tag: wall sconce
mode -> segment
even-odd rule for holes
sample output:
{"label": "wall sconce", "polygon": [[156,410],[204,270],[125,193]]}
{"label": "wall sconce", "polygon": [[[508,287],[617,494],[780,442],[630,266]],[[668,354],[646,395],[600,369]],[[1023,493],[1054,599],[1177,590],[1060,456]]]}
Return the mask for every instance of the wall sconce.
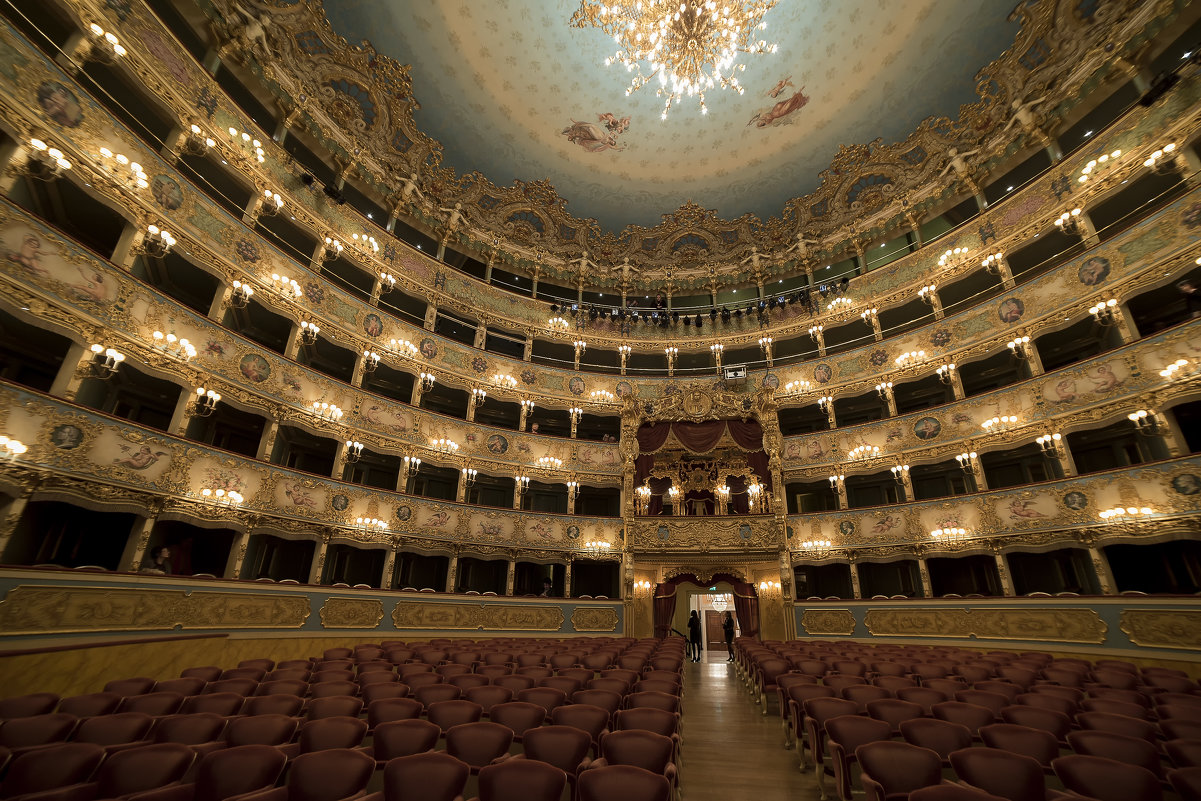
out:
{"label": "wall sconce", "polygon": [[399,339],[392,338],[389,343],[389,348],[398,355],[407,358],[412,359],[416,357],[419,351],[418,346],[406,339]]}
{"label": "wall sconce", "polygon": [[865,460],[878,457],[881,449],[877,446],[861,445],[853,449],[848,454],[848,458],[852,460]]}
{"label": "wall sconce", "polygon": [[931,538],[942,541],[956,541],[965,538],[967,533],[967,529],[960,527],[946,527],[932,530],[930,533]]}
{"label": "wall sconce", "polygon": [[493,375],[492,379],[495,384],[511,390],[517,387],[517,380],[512,376],[508,374],[502,374],[498,373]]}
{"label": "wall sconce", "polygon": [[524,399],[520,401],[521,410],[528,416],[533,411],[535,406],[535,401],[528,399]]}
{"label": "wall sconce", "polygon": [[235,308],[245,308],[249,302],[254,293],[253,287],[240,281],[236,280],[233,283],[233,289],[230,298],[229,305]]}
{"label": "wall sconce", "polygon": [[1189,364],[1189,360],[1181,358],[1177,360],[1159,372],[1160,376],[1169,380],[1182,376],[1191,371],[1184,370]]}
{"label": "wall sconce", "polygon": [[379,245],[373,236],[356,233],[352,235],[351,245],[363,255],[369,256],[379,253]]}
{"label": "wall sconce", "polygon": [[828,395],[820,396],[817,400],[820,410],[827,411],[832,407],[833,397]]}
{"label": "wall sconce", "polygon": [[760,347],[765,353],[770,351],[773,341],[773,337],[768,336],[758,338],[758,343]]}
{"label": "wall sconce", "polygon": [[328,421],[335,422],[341,419],[344,413],[338,406],[325,402],[313,402],[310,408],[313,414],[319,418]]}
{"label": "wall sconce", "polygon": [[263,196],[263,201],[260,207],[259,214],[265,216],[274,216],[284,207],[284,200],[278,193],[268,189],[264,189]]}
{"label": "wall sconce", "polygon": [[185,154],[197,156],[203,156],[208,150],[216,145],[215,140],[205,135],[202,129],[197,124],[192,124],[188,133],[182,144],[182,149]]}
{"label": "wall sconce", "polygon": [[861,312],[861,319],[870,325],[874,325],[878,323],[878,308],[871,308]]}
{"label": "wall sconce", "polygon": [[710,350],[719,365],[724,351],[724,344],[718,343],[710,344]]}
{"label": "wall sconce", "polygon": [[569,327],[568,321],[564,318],[560,316],[553,316],[548,319],[548,327],[552,329],[565,330]]}
{"label": "wall sconce", "polygon": [[300,325],[300,331],[302,342],[307,345],[312,345],[316,343],[321,328],[314,323],[306,321],[302,321]]}
{"label": "wall sconce", "polygon": [[452,455],[457,453],[460,447],[458,443],[445,437],[441,438],[435,438],[431,440],[431,448],[437,452],[446,455]]}
{"label": "wall sconce", "polygon": [[840,474],[834,475],[827,476],[832,489],[839,490],[844,486],[845,480],[845,475]]}
{"label": "wall sconce", "polygon": [[345,463],[357,463],[361,457],[364,447],[363,443],[349,439],[345,443],[346,448]]}
{"label": "wall sconce", "polygon": [[177,338],[174,333],[165,334],[157,330],[152,333],[153,347],[163,353],[171,357],[182,361],[186,363],[196,356],[196,348],[185,338]]}
{"label": "wall sconce", "polygon": [[595,403],[612,403],[615,399],[615,395],[610,391],[601,389],[599,390],[595,390],[590,393],[591,400]]}
{"label": "wall sconce", "polygon": [[471,402],[473,406],[479,406],[484,402],[487,396],[486,390],[478,387],[473,387],[470,394]]}
{"label": "wall sconce", "polygon": [[1112,325],[1116,323],[1116,317],[1118,300],[1112,298],[1107,301],[1101,301],[1089,308],[1089,312],[1098,324],[1106,326]]}
{"label": "wall sconce", "polygon": [[977,451],[963,452],[955,457],[956,461],[961,469],[966,473],[973,473],[975,468],[975,463],[978,457]]}
{"label": "wall sconce", "polygon": [[149,185],[148,178],[141,165],[136,162],[132,162],[123,154],[116,154],[107,147],[100,147],[99,153],[106,175],[113,184],[120,188],[133,189],[146,189]]}
{"label": "wall sconce", "polygon": [[1080,216],[1082,212],[1082,208],[1075,208],[1070,211],[1062,213],[1059,217],[1054,220],[1054,225],[1065,233],[1073,234],[1078,233]]}
{"label": "wall sconce", "polygon": [[530,478],[523,475],[517,475],[515,478],[515,490],[518,497],[520,497],[524,495],[528,489]]}
{"label": "wall sconce", "polygon": [[29,156],[22,166],[21,171],[25,174],[37,179],[45,181],[53,180],[72,167],[71,162],[67,160],[61,150],[51,146],[41,139],[31,138],[29,142],[30,147]]}
{"label": "wall sconce", "polygon": [[344,251],[344,245],[338,240],[328,236],[324,238],[324,247],[322,248],[320,256],[322,261],[333,261],[338,259]]}
{"label": "wall sconce", "polygon": [[87,58],[102,64],[110,64],[117,58],[124,57],[127,53],[126,48],[120,44],[119,40],[113,33],[105,31],[98,24],[93,23],[89,25],[90,41],[91,46]]}
{"label": "wall sconce", "polygon": [[1158,415],[1152,410],[1141,409],[1127,415],[1128,419],[1134,424],[1139,434],[1150,436],[1158,434],[1160,429],[1160,421]]}
{"label": "wall sconce", "polygon": [[1042,435],[1036,438],[1036,443],[1045,454],[1059,456],[1062,452],[1062,438],[1061,434],[1057,432]]}
{"label": "wall sconce", "polygon": [[578,425],[583,412],[582,408],[573,406],[569,410],[570,418],[573,425]]}
{"label": "wall sconce", "polygon": [[548,455],[544,455],[536,460],[537,467],[544,469],[556,469],[562,467],[562,459]]}
{"label": "wall sconce", "polygon": [[926,358],[926,354],[924,350],[916,350],[903,353],[894,360],[895,364],[899,367],[904,367],[910,364],[914,364],[924,360]]}
{"label": "wall sconce", "polygon": [[378,274],[380,281],[380,294],[386,294],[394,289],[397,281],[396,277],[389,273],[381,270]]}
{"label": "wall sconce", "polygon": [[995,416],[982,422],[980,427],[987,433],[991,433],[997,431],[1002,431],[1007,430],[1017,424],[1018,418],[1013,415],[1004,415],[1000,416]]}
{"label": "wall sconce", "polygon": [[298,282],[290,277],[276,273],[273,273],[271,277],[272,283],[275,289],[286,299],[295,299],[303,296],[303,291]]}
{"label": "wall sconce", "polygon": [[968,248],[964,247],[956,247],[946,251],[940,256],[938,264],[939,268],[944,268],[954,266],[963,262],[966,258],[968,254]]}
{"label": "wall sconce", "polygon": [[951,384],[956,370],[956,365],[953,363],[946,363],[937,368],[936,373],[939,380],[945,384]]}
{"label": "wall sconce", "polygon": [[674,364],[679,351],[678,347],[672,346],[664,348],[669,367]]}
{"label": "wall sconce", "polygon": [[679,489],[673,485],[667,489],[667,494],[669,501],[673,504],[675,503],[679,495]]}
{"label": "wall sconce", "polygon": [[587,342],[583,340],[575,340],[573,344],[577,357],[585,352],[587,348]]}
{"label": "wall sconce", "polygon": [[574,502],[574,501],[578,494],[579,488],[579,482],[575,480],[570,480],[565,483],[568,491],[569,503]]}
{"label": "wall sconce", "polygon": [[1120,506],[1105,510],[1099,513],[1100,518],[1108,522],[1136,522],[1141,519],[1145,519],[1154,514],[1153,510],[1148,507],[1123,507]]}
{"label": "wall sconce", "polygon": [[808,333],[811,339],[817,342],[824,330],[824,325],[815,325],[808,328]]}
{"label": "wall sconce", "polygon": [[95,377],[105,380],[110,378],[117,373],[120,365],[125,359],[124,354],[112,348],[106,348],[99,344],[93,344],[90,349],[93,355],[91,363]]}
{"label": "wall sconce", "polygon": [[1031,341],[1029,336],[1020,336],[1008,342],[1007,346],[1013,355],[1022,360],[1027,360],[1030,356]]}
{"label": "wall sconce", "polygon": [[649,594],[654,585],[650,582],[646,580],[639,580],[634,582],[633,588],[637,594]]}
{"label": "wall sconce", "polygon": [[1101,154],[1098,158],[1090,160],[1081,171],[1080,175],[1077,179],[1078,183],[1085,184],[1092,178],[1098,177],[1115,165],[1117,160],[1122,154],[1122,150],[1115,150],[1111,153],[1107,154]]}
{"label": "wall sconce", "polygon": [[423,371],[420,373],[419,378],[423,391],[429,391],[433,388],[436,379],[433,373]]}
{"label": "wall sconce", "polygon": [[235,490],[227,490],[223,488],[203,488],[200,493],[203,502],[205,503],[230,507],[236,507],[242,503],[244,499],[241,493]]}
{"label": "wall sconce", "polygon": [[635,508],[636,513],[640,514],[644,512],[651,496],[651,491],[649,487],[645,485],[641,485],[635,489]]}
{"label": "wall sconce", "polygon": [[918,295],[919,299],[928,304],[933,305],[935,300],[937,288],[935,284],[931,284],[921,287],[918,291]]}
{"label": "wall sconce", "polygon": [[632,351],[631,346],[624,344],[618,347],[619,355],[623,361],[627,359],[630,355]]}
{"label": "wall sconce", "polygon": [[785,393],[791,395],[799,395],[808,391],[812,385],[810,381],[802,379],[788,382],[785,386]]}
{"label": "wall sconce", "polygon": [[584,543],[584,549],[591,552],[596,555],[601,555],[609,553],[612,547],[612,543],[602,540],[591,540]]}
{"label": "wall sconce", "polygon": [[832,547],[832,542],[829,540],[810,540],[801,542],[800,547],[807,557],[819,559],[824,558]]}
{"label": "wall sconce", "polygon": [[986,271],[994,275],[999,274],[1004,257],[1004,253],[998,252],[988,256],[982,260],[981,265]]}
{"label": "wall sconce", "polygon": [[1163,175],[1179,169],[1175,153],[1176,147],[1175,143],[1170,143],[1153,152],[1149,158],[1144,161],[1144,166],[1148,167],[1158,174]]}
{"label": "wall sconce", "polygon": [[146,234],[142,238],[139,248],[140,252],[153,258],[162,258],[169,254],[171,249],[177,242],[176,238],[168,231],[152,224],[147,226]]}
{"label": "wall sconce", "polygon": [[197,387],[196,391],[196,397],[194,402],[192,411],[193,415],[200,417],[207,417],[214,413],[217,404],[221,398],[220,394],[212,390],[207,390],[203,387]]}
{"label": "wall sconce", "polygon": [[9,461],[13,461],[19,456],[27,452],[28,447],[18,440],[0,434],[0,458]]}
{"label": "wall sconce", "polygon": [[836,311],[851,307],[854,303],[851,298],[845,296],[841,296],[835,298],[828,303],[826,307],[827,311]]}
{"label": "wall sconce", "polygon": [[892,394],[894,384],[890,381],[888,382],[879,383],[875,386],[875,390],[881,399],[887,399]]}
{"label": "wall sconce", "polygon": [[359,517],[354,520],[356,526],[366,531],[382,531],[387,529],[388,525],[386,521],[380,519],[367,517]]}
{"label": "wall sconce", "polygon": [[895,481],[899,484],[904,485],[906,479],[910,471],[910,466],[906,464],[904,465],[897,465],[890,468],[890,471]]}
{"label": "wall sconce", "polygon": [[404,456],[402,460],[401,472],[403,478],[407,479],[416,475],[420,467],[422,459],[416,457]]}
{"label": "wall sconce", "polygon": [[770,593],[779,592],[781,586],[778,581],[772,581],[764,580],[759,583],[758,587],[761,593]]}
{"label": "wall sconce", "polygon": [[373,373],[379,366],[381,359],[380,355],[378,353],[371,350],[363,350],[364,364],[364,370],[368,373]]}
{"label": "wall sconce", "polygon": [[260,164],[265,162],[265,155],[260,141],[251,137],[250,133],[240,132],[234,127],[227,128],[230,144],[236,149],[253,158]]}
{"label": "wall sconce", "polygon": [[465,467],[461,469],[462,479],[464,486],[469,488],[475,484],[478,476],[478,470],[473,468]]}

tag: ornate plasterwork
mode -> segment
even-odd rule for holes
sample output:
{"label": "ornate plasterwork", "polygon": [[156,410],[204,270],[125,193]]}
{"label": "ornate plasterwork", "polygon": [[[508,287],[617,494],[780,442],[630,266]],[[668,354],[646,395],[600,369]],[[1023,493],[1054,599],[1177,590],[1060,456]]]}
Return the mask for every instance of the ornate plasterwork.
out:
{"label": "ornate plasterwork", "polygon": [[[781,254],[799,229],[820,237],[848,230],[865,239],[905,226],[915,209],[934,204],[960,182],[971,188],[981,179],[991,158],[1017,143],[1042,141],[1094,77],[1118,56],[1141,44],[1144,30],[1177,12],[1170,2],[1093,4],[1083,13],[1077,3],[1046,1],[1020,5],[1013,16],[1022,26],[1013,46],[976,76],[980,101],[963,107],[957,120],[929,119],[904,141],[890,146],[877,142],[842,147],[814,194],[788,202],[779,216],[763,222],[749,214],[729,222],[688,203],[653,227],[630,226],[619,234],[601,233],[595,221],[577,219],[565,211],[565,200],[546,182],[515,181],[511,187],[498,187],[478,173],[459,174],[438,165],[442,147],[416,129],[407,70],[365,44],[351,45],[333,32],[319,6],[270,7],[272,25],[260,39],[249,41],[238,10],[225,1],[210,9],[219,33],[265,67],[269,85],[287,108],[343,159],[342,170],[356,169],[367,181],[437,229],[447,229],[438,210],[459,202],[468,223],[445,233],[487,252],[499,236],[515,251],[506,257],[534,267],[537,251],[559,257],[544,267],[544,274],[572,284],[575,272],[568,263],[583,251],[600,255],[614,266],[629,256],[642,283],[671,284],[691,270],[693,286],[705,280],[703,262],[741,259],[752,241]],[[964,151],[983,151],[963,173],[945,169],[938,155],[954,144]],[[1013,101],[1045,98],[1028,123],[1007,126]],[[402,181],[416,171],[427,199],[416,204],[411,192],[402,198]],[[610,283],[622,280],[615,270]]]}
{"label": "ornate plasterwork", "polygon": [[0,633],[5,635],[170,630],[178,627],[184,630],[281,628],[300,628],[311,613],[307,596],[279,593],[263,594],[168,590],[42,585],[21,585],[10,590],[0,605]]}
{"label": "ornate plasterwork", "polygon": [[519,604],[506,605],[501,604],[418,602],[400,601],[392,612],[392,620],[397,629],[446,630],[503,630],[526,631],[557,631],[562,629],[564,621],[563,610],[557,606],[539,606]]}
{"label": "ornate plasterwork", "polygon": [[1047,642],[1104,643],[1108,627],[1095,610],[1083,608],[918,608],[898,607],[887,609],[872,609],[866,612],[864,622],[872,636],[905,636],[950,637]]}
{"label": "ornate plasterwork", "polygon": [[615,609],[608,607],[577,607],[573,612],[570,619],[573,629],[578,632],[615,631],[620,619]]}
{"label": "ornate plasterwork", "polygon": [[712,583],[717,574],[727,574],[745,582],[749,580],[747,571],[742,567],[732,564],[725,563],[715,564],[686,564],[673,565],[662,568],[661,573],[663,581],[669,581],[678,576],[690,575],[695,577],[699,584],[707,585]]}
{"label": "ornate plasterwork", "polygon": [[323,628],[356,629],[372,629],[377,628],[384,615],[383,602],[378,600],[338,597],[328,597],[319,611]]}
{"label": "ornate plasterwork", "polygon": [[1135,644],[1144,647],[1201,650],[1201,611],[1174,609],[1127,609],[1122,611],[1120,619],[1120,628]]}
{"label": "ornate plasterwork", "polygon": [[805,632],[811,635],[831,635],[848,636],[854,633],[856,626],[856,621],[852,612],[845,609],[806,609],[801,616],[801,624]]}

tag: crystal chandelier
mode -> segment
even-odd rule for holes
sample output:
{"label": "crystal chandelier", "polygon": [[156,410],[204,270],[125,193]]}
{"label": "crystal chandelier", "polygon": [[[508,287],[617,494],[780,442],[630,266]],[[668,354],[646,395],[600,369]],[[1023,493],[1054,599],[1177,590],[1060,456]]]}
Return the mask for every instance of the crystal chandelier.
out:
{"label": "crystal chandelier", "polygon": [[[620,48],[613,57],[606,59],[606,66],[619,61],[635,74],[626,92],[627,96],[640,89],[658,75],[660,84],[655,94],[666,99],[661,117],[665,120],[673,103],[685,97],[698,97],[702,114],[707,112],[704,92],[715,87],[744,92],[735,75],[746,67],[735,62],[739,53],[775,53],[777,45],[754,39],[755,32],[767,28],[762,18],[779,0],[607,0],[582,0],[569,22],[574,28],[596,27],[613,37]],[[644,74],[642,62],[648,64],[649,74]]]}

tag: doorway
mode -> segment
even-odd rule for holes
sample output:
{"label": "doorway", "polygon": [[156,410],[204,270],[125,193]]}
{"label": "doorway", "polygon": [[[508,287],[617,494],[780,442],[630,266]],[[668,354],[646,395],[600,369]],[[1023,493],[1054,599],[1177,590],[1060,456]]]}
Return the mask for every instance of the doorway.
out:
{"label": "doorway", "polygon": [[732,613],[735,623],[735,638],[740,634],[736,615],[734,615],[734,604],[732,592],[706,592],[692,595],[690,599],[690,611],[697,611],[702,621],[703,628],[702,641],[702,650],[722,654],[726,652],[725,638],[722,623],[726,610]]}

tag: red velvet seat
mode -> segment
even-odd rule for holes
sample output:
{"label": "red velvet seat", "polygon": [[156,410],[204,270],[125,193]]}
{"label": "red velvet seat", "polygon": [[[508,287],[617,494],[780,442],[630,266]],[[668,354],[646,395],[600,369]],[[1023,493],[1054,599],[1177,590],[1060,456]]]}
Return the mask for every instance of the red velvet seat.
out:
{"label": "red velvet seat", "polygon": [[52,713],[60,701],[60,695],[53,693],[34,693],[25,695],[0,699],[0,720],[5,720],[13,718],[29,717]]}
{"label": "red velvet seat", "polygon": [[1041,801],[1047,796],[1043,767],[1032,757],[993,748],[967,748],[950,753],[950,760],[957,776],[968,784],[1011,801]]}
{"label": "red velvet seat", "polygon": [[1098,801],[1158,801],[1163,798],[1160,784],[1154,774],[1146,769],[1102,757],[1074,754],[1057,758],[1052,764],[1055,773],[1068,790]]}
{"label": "red velvet seat", "polygon": [[578,783],[578,801],[667,801],[671,796],[671,785],[668,779],[661,775],[638,767],[626,765],[612,765],[586,771],[580,775]]}
{"label": "red velvet seat", "polygon": [[73,696],[62,699],[58,707],[58,711],[82,718],[110,714],[116,711],[122,699],[118,694],[100,692]]}
{"label": "red velvet seat", "polygon": [[1163,767],[1157,747],[1144,739],[1106,731],[1089,730],[1071,731],[1067,736],[1068,744],[1075,753],[1106,758],[1142,767],[1153,773],[1159,779],[1163,779]]}
{"label": "red velvet seat", "polygon": [[285,755],[279,749],[265,745],[246,745],[210,752],[198,763],[195,781],[146,791],[129,797],[129,801],[223,801],[235,796],[271,788],[279,778],[287,762]]}
{"label": "red velvet seat", "polygon": [[469,767],[460,760],[441,752],[430,752],[397,757],[388,761],[383,773],[383,791],[366,796],[362,801],[461,801],[463,791],[470,773]]}
{"label": "red velvet seat", "polygon": [[356,717],[361,714],[363,703],[360,698],[348,696],[330,696],[324,697],[310,698],[306,703],[304,716],[309,720],[315,720],[332,717]]}
{"label": "red velvet seat", "polygon": [[39,801],[87,801],[91,799],[113,799],[166,786],[181,780],[194,761],[194,752],[188,746],[175,743],[158,743],[119,751],[111,754],[102,764],[91,782],[66,786],[38,794]]}
{"label": "red velvet seat", "polygon": [[446,732],[446,752],[468,764],[473,774],[477,773],[508,752],[514,738],[514,731],[497,722],[481,721],[458,725]]}
{"label": "red velvet seat", "polygon": [[546,718],[546,710],[539,705],[520,701],[513,701],[494,705],[489,712],[489,720],[502,725],[511,730],[515,738],[520,741],[525,731],[543,724]]}
{"label": "red velvet seat", "polygon": [[368,726],[366,721],[353,717],[329,717],[305,722],[301,727],[297,742],[281,746],[281,750],[290,758],[319,751],[358,748],[367,734]]}
{"label": "red velvet seat", "polygon": [[231,747],[246,745],[262,745],[279,746],[291,742],[297,731],[300,722],[297,718],[278,714],[264,714],[260,715],[239,717],[230,720],[225,732],[225,738]]}
{"label": "red velvet seat", "polygon": [[559,801],[566,784],[566,773],[551,765],[531,760],[507,760],[501,764],[485,766],[479,770],[479,801]]}
{"label": "red velvet seat", "polygon": [[0,798],[14,798],[84,783],[88,781],[105,758],[105,750],[99,745],[84,743],[58,743],[35,749],[13,757],[4,774],[4,779],[0,786]]}
{"label": "red velvet seat", "polygon": [[377,766],[381,766],[389,760],[399,757],[428,752],[433,750],[442,734],[438,725],[422,719],[411,719],[407,720],[397,720],[381,723],[374,731],[372,737],[371,753],[377,762]]}
{"label": "red velvet seat", "polygon": [[19,750],[68,740],[80,721],[75,715],[59,712],[19,718],[11,718],[0,723],[0,746],[19,753]]}
{"label": "red velvet seat", "polygon": [[[893,727],[887,722],[857,715],[844,715],[825,720],[825,726],[832,773],[837,794],[844,801],[851,801],[852,795],[851,768],[855,761],[855,753],[857,748],[868,743],[892,739]],[[820,792],[823,799],[827,798],[824,782],[824,771],[819,771],[817,778]]]}
{"label": "red velvet seat", "polygon": [[938,754],[930,750],[905,743],[888,741],[869,743],[858,748],[855,755],[862,769],[861,780],[867,801],[902,801],[913,790],[938,784],[941,779],[942,761]]}
{"label": "red velvet seat", "polygon": [[907,743],[934,751],[946,765],[949,765],[949,753],[972,746],[972,732],[965,726],[949,721],[931,718],[916,718],[901,722],[900,727],[901,735]]}
{"label": "red velvet seat", "polygon": [[432,703],[427,710],[427,717],[428,721],[438,725],[443,733],[459,724],[479,721],[483,714],[483,706],[461,698]]}
{"label": "red velvet seat", "polygon": [[1060,745],[1054,734],[1045,730],[1005,723],[1001,723],[982,727],[979,732],[982,740],[986,746],[1030,757],[1039,762],[1045,772],[1049,771],[1051,761],[1060,755]]}

